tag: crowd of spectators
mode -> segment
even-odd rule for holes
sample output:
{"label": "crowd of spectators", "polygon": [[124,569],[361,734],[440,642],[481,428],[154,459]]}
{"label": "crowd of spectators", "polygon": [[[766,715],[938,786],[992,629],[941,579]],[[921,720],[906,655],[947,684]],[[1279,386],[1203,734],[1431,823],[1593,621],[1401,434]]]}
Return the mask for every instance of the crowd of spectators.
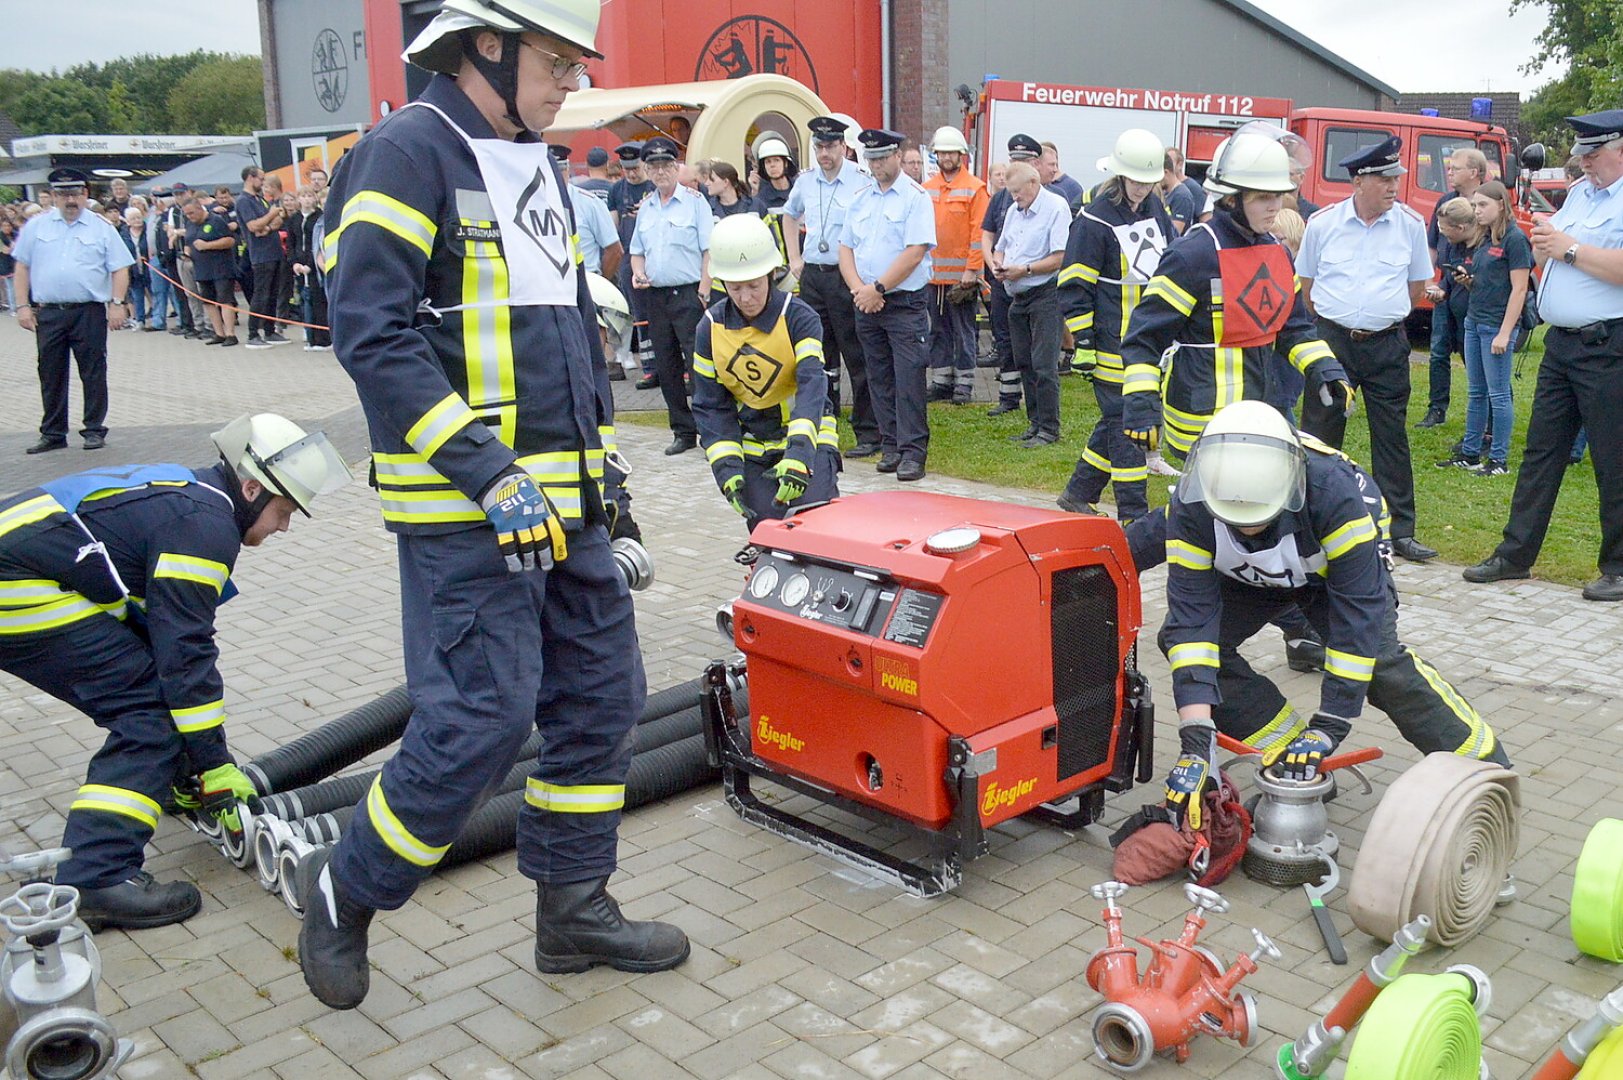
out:
{"label": "crowd of spectators", "polygon": [[[241,188],[218,184],[212,191],[180,184],[135,194],[123,178],[93,190],[87,210],[103,217],[116,230],[136,261],[130,272],[128,320],[110,329],[169,334],[208,345],[227,347],[243,344],[237,332],[238,315],[249,313],[249,348],[268,348],[294,340],[286,331],[296,329],[306,351],[330,350],[323,273],[318,256],[328,175],[321,169],[308,170],[298,191],[283,191],[280,178],[252,167],[244,171]],[[14,317],[18,306],[11,249],[27,221],[54,208],[50,189],[42,189],[31,198],[0,206],[0,308]],[[250,253],[250,241],[257,245],[258,264]],[[244,225],[243,213],[256,211]]]}

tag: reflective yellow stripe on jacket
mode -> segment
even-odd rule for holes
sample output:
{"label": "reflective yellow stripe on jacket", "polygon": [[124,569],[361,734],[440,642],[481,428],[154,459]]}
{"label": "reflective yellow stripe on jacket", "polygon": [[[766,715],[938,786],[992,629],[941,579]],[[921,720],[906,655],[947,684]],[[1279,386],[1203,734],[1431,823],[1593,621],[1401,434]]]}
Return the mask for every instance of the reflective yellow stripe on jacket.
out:
{"label": "reflective yellow stripe on jacket", "polygon": [[159,555],[152,575],[154,579],[164,578],[194,582],[214,589],[217,595],[222,593],[229,577],[229,570],[223,563],[195,556],[164,552]]}
{"label": "reflective yellow stripe on jacket", "polygon": [[337,265],[342,234],[353,225],[363,223],[374,225],[395,236],[421,251],[425,258],[430,257],[437,227],[431,220],[408,204],[376,191],[364,190],[356,194],[346,203],[340,216],[338,228],[326,235],[323,251],[325,270],[330,273]]}
{"label": "reflective yellow stripe on jacket", "polygon": [[[374,453],[373,462],[385,521],[419,523],[444,523],[481,522],[487,519],[484,512],[419,455]],[[586,477],[601,482],[603,474],[603,450],[594,448],[583,451],[552,451],[521,456],[517,463],[531,475],[561,518],[573,521],[582,517],[582,464],[584,460]]]}

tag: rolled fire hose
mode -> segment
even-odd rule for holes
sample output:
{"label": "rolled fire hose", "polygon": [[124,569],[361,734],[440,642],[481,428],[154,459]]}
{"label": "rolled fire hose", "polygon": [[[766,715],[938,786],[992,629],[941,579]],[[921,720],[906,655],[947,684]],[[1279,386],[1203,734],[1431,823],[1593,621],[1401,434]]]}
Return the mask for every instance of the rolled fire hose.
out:
{"label": "rolled fire hose", "polygon": [[1577,1076],[1577,1080],[1612,1080],[1623,1075],[1623,1028],[1616,1028],[1592,1051]]}
{"label": "rolled fire hose", "polygon": [[1347,1065],[1346,1080],[1480,1080],[1482,1040],[1478,1009],[1473,1003],[1477,986],[1470,977],[1452,972],[1439,975],[1411,974],[1401,975],[1378,996],[1361,1021]]}
{"label": "rolled fire hose", "polygon": [[1378,939],[1390,940],[1401,927],[1423,913],[1431,918],[1430,940],[1445,947],[1458,946],[1478,933],[1491,915],[1516,851],[1519,835],[1520,783],[1515,773],[1496,764],[1440,752],[1430,754],[1391,785],[1372,816],[1353,869],[1346,905],[1356,926]]}
{"label": "rolled fire hose", "polygon": [[1576,865],[1569,916],[1571,933],[1578,949],[1586,954],[1614,963],[1623,962],[1623,819],[1601,819],[1589,833]]}
{"label": "rolled fire hose", "polygon": [[392,744],[401,737],[411,716],[411,706],[406,687],[402,685],[307,734],[252,760],[242,768],[263,794],[316,783]]}

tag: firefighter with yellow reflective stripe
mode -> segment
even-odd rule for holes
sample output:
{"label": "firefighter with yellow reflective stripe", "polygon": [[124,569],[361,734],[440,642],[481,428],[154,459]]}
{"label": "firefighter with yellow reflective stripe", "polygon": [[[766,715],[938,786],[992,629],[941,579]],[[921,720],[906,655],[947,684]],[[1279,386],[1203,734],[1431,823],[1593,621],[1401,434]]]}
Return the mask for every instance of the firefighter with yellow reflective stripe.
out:
{"label": "firefighter with yellow reflective stripe", "polygon": [[774,288],[774,277],[784,264],[769,227],[754,215],[734,215],[716,224],[711,243],[711,275],[726,286],[728,298],[711,306],[698,323],[695,348],[693,412],[717,486],[751,531],[762,519],[783,518],[797,507],[836,499],[839,462],[835,421],[829,406],[821,321],[809,304]]}
{"label": "firefighter with yellow reflective stripe", "polygon": [[407,50],[407,61],[436,73],[419,99],[387,116],[347,153],[332,177],[325,255],[335,351],[357,388],[367,418],[386,528],[397,534],[406,674],[414,706],[413,722],[338,844],[301,862],[295,882],[307,908],[298,947],[305,980],[317,998],[333,1008],[355,1008],[368,993],[367,935],[374,912],[400,908],[437,864],[536,728],[544,735],[516,832],[519,871],[537,883],[536,965],[545,972],[583,971],[600,962],[638,972],[681,964],[690,950],[684,934],[670,924],[626,921],[604,887],[616,867],[618,830],[635,724],[647,692],[629,590],[610,553],[604,467],[614,418],[594,306],[574,245],[573,197],[540,138],[597,53],[598,0],[449,0]]}
{"label": "firefighter with yellow reflective stripe", "polygon": [[[0,502],[0,668],[88,715],[107,735],[68,811],[63,843],[74,856],[57,871],[57,882],[80,889],[80,915],[91,928],[148,928],[182,921],[199,911],[202,896],[189,881],[159,883],[143,870],[144,850],[179,781],[200,776],[204,793],[227,792],[242,800],[257,793],[228,750],[224,690],[214,638],[215,609],[237,591],[230,579],[238,553],[287,528],[291,514],[349,479],[348,471],[321,434],[310,435],[278,415],[242,416],[213,437],[222,460],[198,471],[176,465],[123,466],[69,475]],[[221,819],[237,828],[234,805]]]}
{"label": "firefighter with yellow reflective stripe", "polygon": [[[1397,637],[1397,593],[1390,573],[1385,503],[1371,477],[1343,454],[1295,430],[1281,412],[1258,400],[1227,405],[1207,425],[1188,460],[1167,512],[1168,614],[1158,640],[1170,660],[1182,751],[1168,782],[1168,808],[1179,813],[1212,770],[1217,730],[1260,749],[1266,767],[1290,779],[1312,780],[1319,762],[1348,737],[1367,700],[1388,715],[1401,734],[1422,753],[1443,752],[1508,764],[1506,752],[1487,723],[1455,688]],[[1292,605],[1298,605],[1327,643],[1319,708],[1303,721],[1270,680],[1253,670],[1237,650],[1256,632]]]}
{"label": "firefighter with yellow reflective stripe", "polygon": [[1150,451],[1163,441],[1178,455],[1186,454],[1212,414],[1234,401],[1264,399],[1269,352],[1278,348],[1307,377],[1309,394],[1323,394],[1346,410],[1352,407],[1352,391],[1342,367],[1321,337],[1301,296],[1289,254],[1270,233],[1284,193],[1292,190],[1286,149],[1268,135],[1241,132],[1219,144],[1205,187],[1219,198],[1211,220],[1195,226],[1168,248],[1133,312],[1123,345],[1123,426],[1128,437]]}
{"label": "firefighter with yellow reflective stripe", "polygon": [[1059,279],[1067,326],[1076,344],[1071,370],[1091,378],[1100,417],[1058,502],[1063,509],[1084,514],[1099,500],[1107,483],[1113,483],[1119,519],[1126,524],[1148,513],[1146,449],[1127,438],[1122,421],[1122,345],[1133,310],[1157,269],[1172,234],[1171,222],[1162,201],[1151,196],[1163,173],[1164,146],[1152,132],[1131,128],[1119,136],[1111,155],[1099,161],[1099,168],[1111,175],[1072,223],[1064,268]]}

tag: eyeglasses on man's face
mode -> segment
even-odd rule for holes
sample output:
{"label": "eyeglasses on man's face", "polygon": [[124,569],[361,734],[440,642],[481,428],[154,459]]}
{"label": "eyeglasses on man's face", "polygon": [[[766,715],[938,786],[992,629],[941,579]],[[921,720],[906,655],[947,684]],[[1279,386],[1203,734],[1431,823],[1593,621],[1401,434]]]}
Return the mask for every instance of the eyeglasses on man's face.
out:
{"label": "eyeglasses on man's face", "polygon": [[550,77],[556,81],[576,80],[584,76],[587,70],[587,64],[583,61],[573,61],[520,38],[520,44],[551,59]]}

